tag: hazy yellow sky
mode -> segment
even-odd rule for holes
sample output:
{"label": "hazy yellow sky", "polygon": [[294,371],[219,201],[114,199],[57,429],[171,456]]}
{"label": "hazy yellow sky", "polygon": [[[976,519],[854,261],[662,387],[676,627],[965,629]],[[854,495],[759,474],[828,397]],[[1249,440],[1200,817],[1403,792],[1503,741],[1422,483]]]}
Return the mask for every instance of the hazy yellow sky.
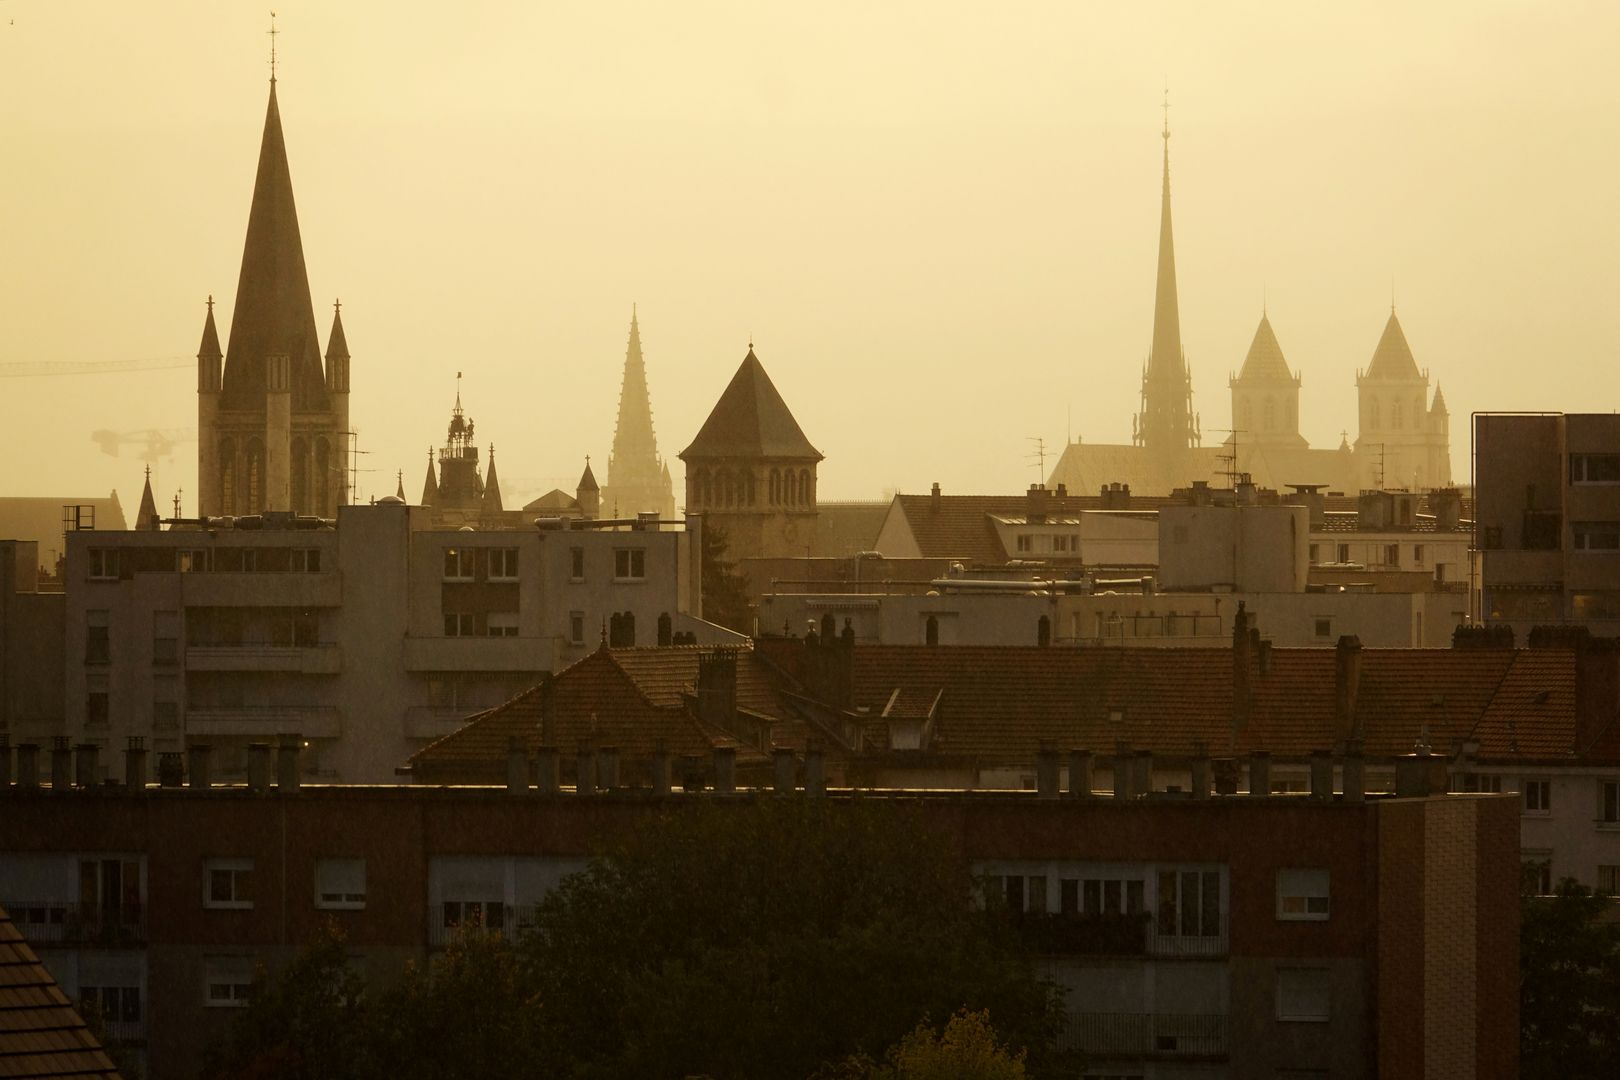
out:
{"label": "hazy yellow sky", "polygon": [[[575,481],[587,452],[602,464],[611,441],[631,302],[638,302],[660,447],[673,464],[740,361],[749,339],[825,461],[821,497],[878,498],[885,490],[1012,491],[1036,479],[1030,436],[1060,448],[1068,425],[1088,441],[1127,441],[1151,328],[1164,81],[1170,81],[1175,225],[1184,339],[1205,434],[1229,425],[1228,376],[1245,354],[1265,297],[1288,362],[1303,373],[1302,430],[1316,446],[1355,432],[1354,380],[1380,335],[1393,290],[1415,356],[1444,387],[1453,415],[1454,470],[1467,477],[1467,413],[1476,409],[1608,410],[1617,401],[1620,273],[1620,5],[1609,3],[1308,4],[650,3],[412,5],[280,1],[279,98],[323,343],[332,299],[341,296],[353,364],[353,419],[367,454],[361,495],[420,490],[427,446],[441,442],[458,371],[482,441],[495,443],[507,502]],[[214,1],[143,4],[0,0],[0,364],[193,356],[210,292],[227,335],[267,94],[267,7]],[[2,494],[96,494],[116,486],[133,513],[141,463],[103,455],[90,432],[195,426],[195,371],[183,369],[96,377],[0,378]],[[154,475],[161,506],[178,485],[194,510],[195,444],[186,445]]]}

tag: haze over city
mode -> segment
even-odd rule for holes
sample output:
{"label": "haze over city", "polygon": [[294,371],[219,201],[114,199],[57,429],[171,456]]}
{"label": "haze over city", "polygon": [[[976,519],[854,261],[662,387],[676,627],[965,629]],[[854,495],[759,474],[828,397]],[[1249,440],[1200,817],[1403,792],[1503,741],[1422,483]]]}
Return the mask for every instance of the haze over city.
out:
{"label": "haze over city", "polygon": [[[1620,329],[1609,295],[1620,275],[1620,214],[1614,208],[1620,85],[1608,54],[1620,17],[1608,4],[1371,5],[1330,12],[1278,4],[1020,7],[679,5],[497,6],[451,11],[279,4],[277,86],[316,311],[343,299],[363,460],[359,497],[419,489],[427,447],[440,443],[460,370],[464,404],[495,451],[511,501],[574,482],[586,454],[607,457],[632,304],[638,305],[660,451],[670,459],[690,441],[751,341],[818,450],[822,498],[880,498],[885,490],[1016,491],[1038,478],[1031,436],[1046,439],[1049,468],[1068,431],[1088,442],[1128,442],[1152,326],[1164,93],[1167,82],[1182,333],[1207,445],[1230,423],[1227,389],[1265,304],[1289,364],[1302,374],[1301,432],[1317,447],[1356,433],[1354,374],[1368,364],[1393,297],[1416,359],[1444,389],[1453,417],[1453,474],[1467,480],[1467,414],[1477,409],[1597,406],[1618,388],[1606,356]],[[0,7],[0,237],[0,365],[175,359],[173,370],[3,380],[11,494],[97,494],[116,486],[131,513],[140,493],[140,460],[104,455],[89,434],[195,425],[195,353],[210,293],[227,331],[265,110],[269,12],[254,5],[53,5],[12,0]],[[159,503],[196,485],[195,443],[182,444],[153,473]]]}

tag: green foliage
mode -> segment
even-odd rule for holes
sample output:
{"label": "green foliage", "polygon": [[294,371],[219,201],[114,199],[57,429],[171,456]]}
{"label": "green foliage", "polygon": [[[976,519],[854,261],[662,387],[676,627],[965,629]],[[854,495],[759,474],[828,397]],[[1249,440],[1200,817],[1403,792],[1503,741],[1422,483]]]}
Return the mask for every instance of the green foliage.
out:
{"label": "green foliage", "polygon": [[950,1015],[959,1008],[989,1009],[1017,1045],[1044,1044],[1051,1020],[1052,988],[1038,981],[1006,922],[973,909],[972,882],[964,859],[903,806],[811,800],[766,800],[756,804],[707,804],[668,814],[613,854],[568,881],[542,905],[537,932],[522,945],[536,977],[554,1055],[574,1058],[585,1076],[803,1078],[825,1064],[891,1046],[927,1015]]}
{"label": "green foliage", "polygon": [[324,924],[313,941],[274,976],[261,969],[254,981],[252,1002],[233,1023],[226,1046],[212,1050],[207,1075],[249,1078],[253,1080],[338,1080],[359,1075],[364,1058],[362,1037],[366,1026],[366,1010],[362,1002],[365,981],[349,967],[342,933],[331,923]]}
{"label": "green foliage", "polygon": [[702,616],[705,620],[742,633],[750,633],[752,628],[752,613],[747,593],[748,585],[746,576],[737,571],[735,562],[728,559],[729,536],[726,530],[704,518],[701,530],[701,570]]}
{"label": "green foliage", "polygon": [[1559,883],[1553,895],[1536,897],[1528,886],[1523,894],[1520,949],[1521,1075],[1529,1080],[1584,1076],[1620,1076],[1620,925],[1614,921],[1614,900],[1595,894],[1567,878]]}
{"label": "green foliage", "polygon": [[883,1064],[876,1064],[866,1059],[853,1059],[841,1068],[823,1073],[819,1080],[1025,1080],[1025,1052],[1014,1053],[998,1043],[987,1011],[973,1012],[963,1009],[953,1016],[942,1032],[937,1032],[925,1021],[889,1051]]}

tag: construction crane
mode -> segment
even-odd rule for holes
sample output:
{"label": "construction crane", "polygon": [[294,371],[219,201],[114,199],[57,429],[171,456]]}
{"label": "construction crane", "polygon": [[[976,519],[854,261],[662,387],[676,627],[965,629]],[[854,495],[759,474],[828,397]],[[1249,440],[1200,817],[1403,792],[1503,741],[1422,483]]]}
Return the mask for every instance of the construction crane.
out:
{"label": "construction crane", "polygon": [[104,429],[93,432],[91,438],[103,452],[111,456],[118,457],[123,447],[131,445],[143,447],[135,456],[150,463],[156,463],[159,459],[172,457],[176,445],[195,441],[195,430],[190,428],[164,430],[150,429],[126,432],[116,432]]}
{"label": "construction crane", "polygon": [[104,374],[145,371],[172,370],[189,367],[196,363],[195,359],[181,356],[167,356],[126,360],[77,362],[34,362],[0,363],[0,377],[26,377]]}

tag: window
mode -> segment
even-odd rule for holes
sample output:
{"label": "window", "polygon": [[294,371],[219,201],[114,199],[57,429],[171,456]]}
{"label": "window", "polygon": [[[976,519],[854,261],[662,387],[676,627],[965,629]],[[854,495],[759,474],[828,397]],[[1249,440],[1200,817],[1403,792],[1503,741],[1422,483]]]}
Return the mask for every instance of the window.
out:
{"label": "window", "polygon": [[1620,865],[1599,865],[1597,869],[1597,892],[1612,896],[1620,894]]}
{"label": "window", "polygon": [[579,611],[570,612],[570,642],[575,645],[583,645],[585,641],[585,617],[583,612]]}
{"label": "window", "polygon": [[1052,538],[1053,552],[1067,552],[1068,548],[1068,537],[1065,535],[1056,535]]}
{"label": "window", "polygon": [[110,722],[110,701],[109,694],[104,685],[99,687],[91,687],[87,692],[85,722],[87,728],[105,728]]}
{"label": "window", "polygon": [[1277,972],[1277,1019],[1282,1021],[1325,1022],[1329,1019],[1331,996],[1328,971],[1324,969],[1280,968]]}
{"label": "window", "polygon": [[1043,875],[990,875],[985,884],[990,893],[1005,899],[1007,911],[1014,913],[1044,913],[1048,912],[1047,897],[1047,878]]}
{"label": "window", "polygon": [[615,549],[615,580],[643,580],[645,576],[645,549],[624,549]]}
{"label": "window", "polygon": [[1332,618],[1318,617],[1314,621],[1314,632],[1316,637],[1321,638],[1330,638],[1332,635]]}
{"label": "window", "polygon": [[1060,895],[1061,910],[1065,913],[1083,913],[1089,915],[1141,915],[1145,910],[1144,889],[1145,883],[1142,879],[1098,878],[1065,879],[1061,882]]}
{"label": "window", "polygon": [[204,887],[203,900],[205,908],[222,909],[251,909],[253,905],[251,886],[253,863],[252,858],[205,858],[204,863]]}
{"label": "window", "polygon": [[473,636],[476,632],[476,619],[474,613],[462,612],[446,612],[444,616],[444,634],[448,637]]}
{"label": "window", "polygon": [[1601,822],[1606,825],[1620,825],[1620,781],[1604,781],[1599,784],[1600,792],[1600,803],[1599,810]]}
{"label": "window", "polygon": [[1502,777],[1496,774],[1462,773],[1453,779],[1452,790],[1463,792],[1498,793],[1502,791]]}
{"label": "window", "polygon": [[1340,543],[1336,545],[1336,561],[1340,563],[1348,563],[1350,560],[1350,548],[1348,543]]}
{"label": "window", "polygon": [[475,927],[498,931],[504,926],[504,903],[494,900],[476,901],[446,901],[442,906],[442,924],[445,929],[470,928]]}
{"label": "window", "polygon": [[1570,483],[1575,484],[1620,483],[1620,454],[1570,454]]}
{"label": "window", "polygon": [[291,553],[290,567],[294,572],[320,572],[320,549],[294,549]]}
{"label": "window", "polygon": [[1160,870],[1158,874],[1158,908],[1156,916],[1156,930],[1160,935],[1181,936],[1215,936],[1220,934],[1220,873],[1214,870]]}
{"label": "window", "polygon": [[1620,551],[1620,522],[1606,521],[1577,521],[1571,523],[1574,549],[1578,551]]}
{"label": "window", "polygon": [[115,549],[93,548],[89,550],[90,564],[90,578],[97,580],[116,580],[119,576],[120,558],[120,552]]}
{"label": "window", "polygon": [[251,957],[239,956],[205,957],[205,992],[204,1005],[210,1007],[241,1007],[247,1005],[251,997],[255,967]]}
{"label": "window", "polygon": [[518,548],[495,548],[489,550],[489,578],[493,580],[514,581],[518,579]]}
{"label": "window", "polygon": [[138,1024],[142,1018],[140,986],[102,986],[82,984],[80,988],[80,1000],[84,1007],[84,1011],[98,1016],[104,1023]]}
{"label": "window", "polygon": [[153,678],[153,727],[157,730],[172,730],[178,728],[179,710],[179,677],[174,675],[160,675]]}
{"label": "window", "polygon": [[317,859],[315,867],[315,907],[329,910],[363,910],[366,902],[366,870],[364,858],[340,857]]}
{"label": "window", "polygon": [[1297,868],[1279,870],[1277,874],[1277,919],[1289,921],[1326,920],[1329,916],[1329,873],[1328,869]]}
{"label": "window", "polygon": [[518,623],[519,616],[517,612],[492,612],[487,615],[486,623],[487,635],[494,637],[517,637],[519,628]]}
{"label": "window", "polygon": [[572,581],[583,581],[585,577],[585,550],[581,547],[572,547],[570,551],[571,562],[570,576]]}
{"label": "window", "polygon": [[1319,551],[1320,545],[1314,543],[1309,545],[1308,550],[1308,563],[1316,566],[1319,562]]}
{"label": "window", "polygon": [[1549,780],[1525,780],[1522,785],[1523,795],[1523,811],[1528,814],[1543,814],[1550,813],[1551,784]]}
{"label": "window", "polygon": [[1413,547],[1413,561],[1414,565],[1420,567],[1424,565],[1425,557],[1425,545],[1416,543]]}
{"label": "window", "polygon": [[1033,551],[1033,537],[1029,534],[1017,534],[1015,544],[1017,552],[1026,553]]}
{"label": "window", "polygon": [[85,664],[110,664],[110,613],[105,610],[91,610],[86,613],[87,618]]}
{"label": "window", "polygon": [[153,611],[153,636],[152,661],[154,665],[172,665],[178,661],[179,612],[171,611]]}
{"label": "window", "polygon": [[1399,543],[1385,544],[1384,557],[1384,564],[1390,566],[1399,566]]}
{"label": "window", "polygon": [[1548,895],[1552,894],[1551,852],[1546,850],[1521,850],[1521,861],[1523,881],[1534,895]]}
{"label": "window", "polygon": [[208,553],[206,549],[200,550],[181,550],[176,552],[176,571],[183,573],[202,572],[208,570]]}
{"label": "window", "polygon": [[470,549],[446,548],[444,552],[444,564],[443,579],[453,581],[473,581],[475,576],[475,551]]}

